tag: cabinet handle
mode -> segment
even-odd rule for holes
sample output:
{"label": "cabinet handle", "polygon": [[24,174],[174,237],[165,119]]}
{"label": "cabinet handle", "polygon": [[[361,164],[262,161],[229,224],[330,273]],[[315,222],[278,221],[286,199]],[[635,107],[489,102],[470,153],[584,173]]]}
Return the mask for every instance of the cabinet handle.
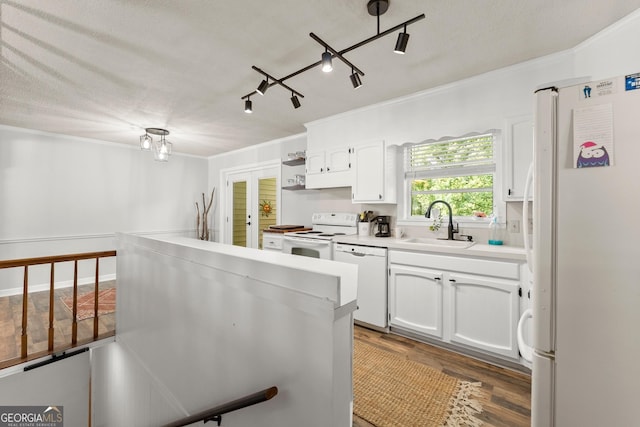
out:
{"label": "cabinet handle", "polygon": [[450,283],[453,283],[451,284],[456,283],[456,280],[454,279],[449,279]]}
{"label": "cabinet handle", "polygon": [[382,199],[382,195],[380,193],[379,195],[379,199],[381,200]]}
{"label": "cabinet handle", "polygon": [[321,167],[320,172],[323,172],[325,170],[322,168]]}
{"label": "cabinet handle", "polygon": [[512,190],[510,189],[508,189],[508,195],[511,195],[512,194]]}
{"label": "cabinet handle", "polygon": [[438,276],[437,276],[433,278],[435,279],[434,280],[438,281],[442,280],[442,278]]}
{"label": "cabinet handle", "polygon": [[327,167],[327,172],[331,170],[329,169],[331,168]]}

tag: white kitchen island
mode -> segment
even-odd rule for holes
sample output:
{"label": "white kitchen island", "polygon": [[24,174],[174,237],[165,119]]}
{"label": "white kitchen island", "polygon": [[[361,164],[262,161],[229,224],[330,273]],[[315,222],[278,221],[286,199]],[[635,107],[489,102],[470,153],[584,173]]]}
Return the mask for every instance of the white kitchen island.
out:
{"label": "white kitchen island", "polygon": [[350,426],[352,417],[352,374],[353,312],[356,307],[357,270],[356,266],[184,238],[153,238],[121,234],[118,238],[117,274],[118,278],[116,342],[95,352],[93,367],[93,425],[121,425],[158,426],[273,386],[280,392],[272,400],[222,416],[224,426]]}

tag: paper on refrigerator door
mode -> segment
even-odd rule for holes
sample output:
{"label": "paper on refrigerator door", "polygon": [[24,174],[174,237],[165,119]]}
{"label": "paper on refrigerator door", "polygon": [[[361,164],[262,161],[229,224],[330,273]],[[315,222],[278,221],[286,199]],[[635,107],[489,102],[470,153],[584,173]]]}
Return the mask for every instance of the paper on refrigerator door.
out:
{"label": "paper on refrigerator door", "polygon": [[574,167],[579,168],[611,166],[613,162],[614,141],[613,134],[613,109],[612,104],[608,103],[578,108],[574,109],[573,114],[573,124],[574,134],[573,141]]}

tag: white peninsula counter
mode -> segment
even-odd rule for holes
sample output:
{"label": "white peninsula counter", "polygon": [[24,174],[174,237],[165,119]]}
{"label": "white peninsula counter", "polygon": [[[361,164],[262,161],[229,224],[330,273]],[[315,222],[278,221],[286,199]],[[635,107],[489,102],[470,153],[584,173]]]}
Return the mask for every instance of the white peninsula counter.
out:
{"label": "white peninsula counter", "polygon": [[187,238],[153,238],[119,233],[117,253],[117,311],[116,342],[96,354],[94,400],[102,403],[94,410],[96,425],[126,425],[128,421],[137,420],[136,425],[162,425],[272,386],[278,387],[279,394],[269,401],[222,416],[226,427],[255,425],[268,426],[316,425],[351,426],[352,384],[353,313],[356,308],[357,268],[353,265],[244,248]]}

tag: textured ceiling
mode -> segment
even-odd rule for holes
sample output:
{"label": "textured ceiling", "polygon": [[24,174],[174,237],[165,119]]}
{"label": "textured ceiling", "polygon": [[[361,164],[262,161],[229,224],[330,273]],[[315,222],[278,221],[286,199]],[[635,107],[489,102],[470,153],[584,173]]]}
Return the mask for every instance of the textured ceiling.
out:
{"label": "textured ceiling", "polygon": [[392,54],[397,34],[391,34],[344,55],[367,75],[362,78],[364,86],[354,92],[349,80],[350,68],[334,60],[334,73],[324,74],[316,67],[285,82],[303,95],[301,108],[293,110],[288,90],[273,85],[264,97],[252,96],[254,114],[244,114],[242,96],[252,92],[263,77],[251,68],[252,64],[279,78],[317,61],[324,49],[308,36],[311,31],[339,51],[376,34],[376,19],[368,14],[365,0],[273,0],[47,0],[0,0],[0,124],[134,145],[145,127],[167,127],[176,152],[208,156],[303,132],[304,123],[363,106],[387,100],[572,47],[640,7],[640,0],[526,0],[391,0],[389,11],[380,18],[381,31],[424,13],[427,18],[409,26],[410,39],[406,55]]}

